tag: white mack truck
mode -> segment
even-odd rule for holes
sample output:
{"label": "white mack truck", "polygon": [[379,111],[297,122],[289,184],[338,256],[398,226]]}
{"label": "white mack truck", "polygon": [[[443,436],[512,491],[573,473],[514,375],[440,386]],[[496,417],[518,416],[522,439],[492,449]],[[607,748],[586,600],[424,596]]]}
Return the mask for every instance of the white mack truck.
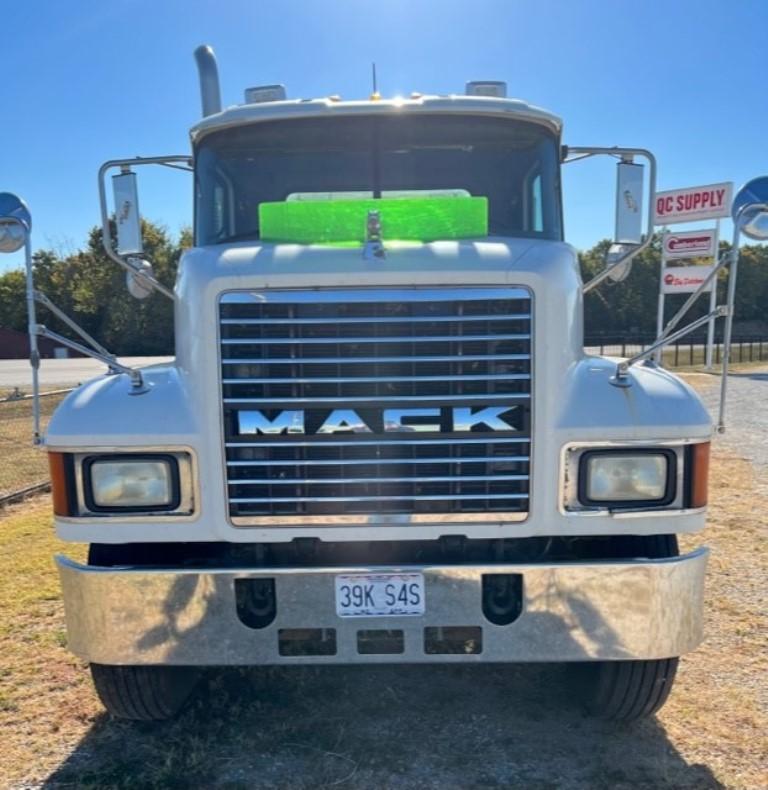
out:
{"label": "white mack truck", "polygon": [[[700,531],[705,523],[711,418],[690,387],[643,356],[622,362],[584,354],[583,293],[606,279],[625,277],[631,258],[650,243],[656,162],[644,149],[564,148],[558,117],[507,96],[503,82],[469,83],[464,95],[357,100],[287,100],[282,85],[248,89],[245,104],[221,109],[217,66],[210,47],[197,49],[204,117],[191,131],[192,154],[110,161],[99,172],[105,250],[128,274],[128,289],[139,298],[159,289],[175,303],[175,362],[138,370],[125,367],[80,329],[83,343],[59,339],[106,362],[110,372],[72,391],[55,413],[43,441],[50,458],[56,531],[63,540],[90,544],[87,565],[58,556],[70,649],[89,663],[97,692],[110,713],[134,720],[174,716],[192,691],[202,668],[211,666],[382,663],[573,662],[581,667],[574,686],[592,712],[620,721],[651,715],[665,704],[680,656],[700,644],[706,547],[680,556],[676,535]],[[574,249],[563,241],[560,171],[563,162],[601,153],[618,159],[617,237],[604,273],[584,285]],[[184,253],[173,291],[158,282],[143,254],[134,169],[149,163],[194,170],[195,246]],[[26,208],[6,202],[0,208],[8,240],[16,227],[30,230]],[[32,272],[28,269],[31,338],[56,334],[35,323]],[[113,171],[115,223],[107,206],[104,174]]]}

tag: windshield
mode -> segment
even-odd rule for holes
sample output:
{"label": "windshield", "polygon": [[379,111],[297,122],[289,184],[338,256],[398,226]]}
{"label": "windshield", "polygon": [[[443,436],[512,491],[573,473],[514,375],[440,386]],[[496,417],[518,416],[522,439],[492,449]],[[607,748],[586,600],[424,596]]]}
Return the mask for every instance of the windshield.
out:
{"label": "windshield", "polygon": [[488,233],[494,235],[561,240],[557,139],[550,132],[530,122],[478,115],[406,114],[387,116],[347,116],[267,121],[212,133],[203,139],[196,154],[196,238],[199,245],[260,238],[259,205],[280,202],[358,199],[363,198],[482,197],[487,199]]}

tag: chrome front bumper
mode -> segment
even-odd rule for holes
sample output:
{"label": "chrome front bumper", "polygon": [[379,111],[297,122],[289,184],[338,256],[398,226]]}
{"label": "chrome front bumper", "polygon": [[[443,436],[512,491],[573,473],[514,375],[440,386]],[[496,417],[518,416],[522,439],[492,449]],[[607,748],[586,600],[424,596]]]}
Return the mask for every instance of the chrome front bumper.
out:
{"label": "chrome front bumper", "polygon": [[[704,548],[675,559],[478,566],[419,566],[376,568],[221,569],[211,570],[86,567],[61,556],[56,558],[63,588],[70,650],[85,660],[101,664],[242,665],[309,663],[425,663],[454,661],[525,662],[649,659],[677,656],[694,649],[702,639],[703,586],[708,550]],[[335,613],[334,578],[338,573],[417,570],[425,575],[426,615],[414,617],[342,618]],[[523,578],[523,613],[509,626],[492,625],[483,615],[481,603],[482,574],[520,574]],[[236,610],[235,579],[274,578],[278,613],[273,623],[254,630],[241,623]],[[425,650],[425,628],[480,627],[482,647],[478,653],[429,655]],[[279,632],[285,629],[335,629],[336,647],[333,655],[280,655]],[[358,649],[358,631],[373,629],[402,631],[402,652],[396,655],[361,654]]]}

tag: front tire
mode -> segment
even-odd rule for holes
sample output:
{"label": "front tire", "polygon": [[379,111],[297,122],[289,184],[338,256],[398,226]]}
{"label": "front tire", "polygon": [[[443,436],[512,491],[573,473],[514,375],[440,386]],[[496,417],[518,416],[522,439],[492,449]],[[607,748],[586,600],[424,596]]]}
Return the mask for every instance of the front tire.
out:
{"label": "front tire", "polygon": [[100,700],[109,713],[118,718],[141,721],[153,721],[164,720],[174,717],[184,705],[196,685],[198,672],[195,668],[168,666],[118,666],[91,664],[90,668],[94,685]]}
{"label": "front tire", "polygon": [[[180,711],[194,689],[201,672],[196,667],[176,666],[123,666],[91,664],[90,668],[93,681],[98,697],[108,712],[116,718],[140,721],[157,721],[172,718]],[[88,565],[108,568],[117,565],[149,565],[165,560],[165,553],[174,549],[174,545],[164,544],[129,544],[123,545],[91,544],[89,548]]]}
{"label": "front tire", "polygon": [[[627,722],[651,716],[665,704],[674,682],[678,665],[677,656],[654,660],[606,661],[584,665],[586,679],[584,694],[587,709],[593,715],[610,720]],[[621,536],[614,542],[614,549],[618,555],[628,558],[643,557],[650,559],[660,559],[678,556],[679,552],[676,535]]]}
{"label": "front tire", "polygon": [[587,708],[592,715],[611,720],[628,722],[654,715],[665,703],[673,686],[679,658],[668,659],[600,662],[588,666],[590,676],[587,682]]}

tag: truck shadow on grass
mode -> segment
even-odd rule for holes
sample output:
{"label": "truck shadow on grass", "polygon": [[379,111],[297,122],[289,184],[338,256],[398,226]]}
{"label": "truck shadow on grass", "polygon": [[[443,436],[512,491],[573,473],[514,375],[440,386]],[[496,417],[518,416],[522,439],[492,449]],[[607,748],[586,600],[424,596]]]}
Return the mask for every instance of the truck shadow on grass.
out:
{"label": "truck shadow on grass", "polygon": [[208,670],[196,694],[176,721],[159,724],[132,724],[101,716],[63,765],[47,781],[44,787],[210,787],[373,788],[566,787],[587,788],[642,787],[722,788],[707,766],[688,764],[671,744],[659,722],[653,719],[630,725],[614,725],[585,717],[573,699],[579,676],[578,667],[563,665],[485,665],[460,665],[306,667]]}

